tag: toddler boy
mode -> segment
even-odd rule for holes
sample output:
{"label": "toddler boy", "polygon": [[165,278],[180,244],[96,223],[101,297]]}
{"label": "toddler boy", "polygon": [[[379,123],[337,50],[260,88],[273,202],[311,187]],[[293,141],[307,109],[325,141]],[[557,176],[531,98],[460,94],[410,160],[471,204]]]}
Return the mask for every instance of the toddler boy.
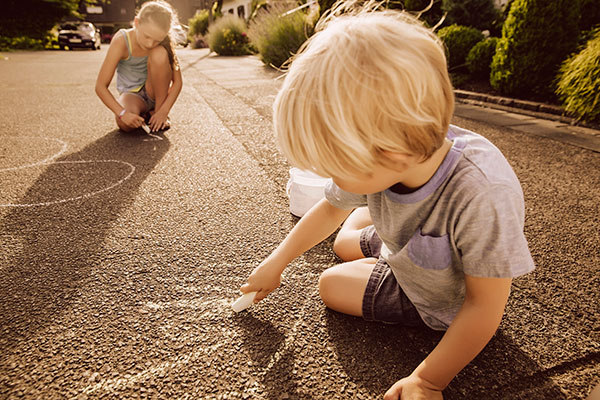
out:
{"label": "toddler boy", "polygon": [[534,266],[524,234],[524,199],[517,177],[499,150],[481,136],[449,124],[454,108],[453,90],[448,75],[444,49],[435,35],[408,14],[392,11],[361,11],[332,18],[311,37],[294,59],[274,104],[274,122],[278,143],[292,165],[332,178],[326,189],[326,196],[299,221],[282,243],[250,275],[241,292],[258,291],[257,302],[279,286],[281,274],[289,262],[329,236],[343,223],[334,244],[334,251],[345,262],[323,271],[319,283],[320,296],[328,308],[374,321],[420,326],[446,331],[439,344],[411,374],[395,383],[386,394],[385,399],[442,398],[441,390],[484,348],[500,324],[513,277],[532,271]]}

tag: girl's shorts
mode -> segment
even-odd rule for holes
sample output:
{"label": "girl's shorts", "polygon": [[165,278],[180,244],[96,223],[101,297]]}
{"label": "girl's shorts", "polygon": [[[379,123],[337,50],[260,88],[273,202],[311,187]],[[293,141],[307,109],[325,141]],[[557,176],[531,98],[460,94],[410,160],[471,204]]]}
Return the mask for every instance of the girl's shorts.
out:
{"label": "girl's shorts", "polygon": [[363,314],[363,318],[368,321],[373,321],[391,324],[400,324],[405,326],[418,327],[426,326],[420,317],[415,307],[408,298],[396,280],[388,264],[380,255],[382,243],[373,225],[363,228],[360,237],[360,243],[361,249],[365,257],[372,257],[379,258],[371,274],[364,294],[362,308]]}
{"label": "girl's shorts", "polygon": [[154,99],[150,98],[146,90],[145,84],[139,91],[135,92],[128,92],[141,98],[144,102],[146,106],[146,108],[145,112],[149,112],[155,108],[155,103]]}

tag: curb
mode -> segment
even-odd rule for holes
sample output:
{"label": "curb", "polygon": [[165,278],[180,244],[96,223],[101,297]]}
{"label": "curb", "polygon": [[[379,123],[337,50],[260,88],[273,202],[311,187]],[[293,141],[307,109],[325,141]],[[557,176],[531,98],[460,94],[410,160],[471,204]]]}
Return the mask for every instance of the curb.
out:
{"label": "curb", "polygon": [[456,89],[454,91],[456,99],[465,103],[479,105],[507,111],[512,111],[537,117],[562,122],[571,125],[581,126],[593,129],[600,129],[599,124],[592,124],[581,121],[567,114],[567,112],[563,107],[536,102],[491,95]]}

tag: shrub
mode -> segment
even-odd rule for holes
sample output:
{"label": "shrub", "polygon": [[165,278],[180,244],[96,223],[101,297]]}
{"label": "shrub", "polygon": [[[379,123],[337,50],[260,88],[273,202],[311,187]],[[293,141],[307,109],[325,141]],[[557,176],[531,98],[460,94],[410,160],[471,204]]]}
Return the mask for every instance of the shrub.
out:
{"label": "shrub", "polygon": [[288,8],[281,4],[277,3],[273,3],[268,10],[264,10],[259,13],[251,24],[249,30],[249,37],[252,44],[257,50],[263,63],[279,68],[293,55],[313,32],[313,25],[306,13],[301,10],[285,16],[280,17]]}
{"label": "shrub", "polygon": [[600,120],[600,29],[597,29],[592,39],[587,44],[582,51],[565,61],[561,66],[556,93],[562,101],[566,110],[578,116],[578,118],[588,120]]}
{"label": "shrub", "polygon": [[188,35],[191,41],[195,40],[197,36],[204,36],[207,32],[209,24],[209,14],[208,10],[203,10],[196,13],[193,17],[189,19],[188,23],[189,27]]}
{"label": "shrub", "polygon": [[581,0],[581,8],[580,31],[589,31],[595,26],[600,24],[600,8],[598,0]]}
{"label": "shrub", "polygon": [[496,50],[496,46],[499,38],[491,37],[478,42],[469,52],[466,59],[467,65],[469,72],[473,77],[480,78],[485,78],[489,79],[491,67],[491,63]]}
{"label": "shrub", "polygon": [[248,42],[248,38],[246,32],[247,28],[244,20],[237,16],[231,14],[220,18],[211,25],[208,30],[207,40],[210,49],[220,55],[229,56],[246,55],[251,53]]}
{"label": "shrub", "polygon": [[[440,1],[435,1],[431,8],[425,12],[420,15],[420,19],[424,21],[427,25],[431,27],[436,25],[443,18],[444,12],[442,9]],[[403,3],[404,9],[412,14],[416,14],[420,13],[427,8],[430,4],[430,0],[404,0]],[[390,2],[390,6],[395,3]]]}
{"label": "shrub", "polygon": [[196,13],[193,17],[189,19],[188,24],[189,25],[188,36],[189,41],[191,42],[192,48],[204,48],[208,47],[204,38],[208,30],[209,22],[209,14],[208,10],[203,10]]}
{"label": "shrub", "polygon": [[454,24],[450,26],[442,28],[438,31],[438,35],[444,43],[447,49],[449,68],[452,69],[464,65],[467,56],[472,47],[484,38],[483,33],[474,28]]}
{"label": "shrub", "polygon": [[514,0],[502,30],[502,37],[498,43],[491,67],[490,84],[496,89],[505,94],[536,99],[541,98],[546,100],[553,97],[553,82],[562,61],[575,49],[579,34],[579,2],[567,0]]}
{"label": "shrub", "polygon": [[38,39],[31,38],[26,36],[12,37],[0,36],[0,51],[21,50],[40,50],[44,49],[44,44],[42,40]]}
{"label": "shrub", "polygon": [[458,24],[473,27],[482,30],[489,30],[493,28],[493,23],[498,17],[498,12],[494,5],[493,0],[443,0],[442,5],[442,10],[447,13],[446,24]]}

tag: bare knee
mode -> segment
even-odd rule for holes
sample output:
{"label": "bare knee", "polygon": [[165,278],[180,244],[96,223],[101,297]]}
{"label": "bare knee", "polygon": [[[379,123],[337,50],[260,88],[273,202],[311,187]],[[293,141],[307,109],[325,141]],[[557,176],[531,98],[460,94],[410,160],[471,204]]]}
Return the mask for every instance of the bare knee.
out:
{"label": "bare knee", "polygon": [[334,266],[324,271],[319,278],[319,293],[322,300],[328,308],[347,314],[357,316],[362,316],[362,303],[365,289],[374,265],[373,259],[363,259]]}
{"label": "bare knee", "polygon": [[333,244],[333,251],[338,257],[344,261],[352,261],[364,257],[360,248],[360,230],[354,230],[342,229],[338,234]]}
{"label": "bare knee", "polygon": [[335,303],[335,288],[336,280],[333,272],[333,268],[329,268],[323,272],[320,276],[319,281],[319,293],[321,298],[325,305],[329,308],[334,308],[332,303]]}
{"label": "bare knee", "polygon": [[347,249],[347,243],[348,241],[343,232],[340,232],[336,237],[333,244],[333,250],[336,255],[341,259],[344,261],[350,261],[349,256]]}
{"label": "bare knee", "polygon": [[162,45],[159,45],[150,50],[148,57],[148,61],[151,65],[156,66],[165,65],[169,65],[169,59],[167,51]]}

